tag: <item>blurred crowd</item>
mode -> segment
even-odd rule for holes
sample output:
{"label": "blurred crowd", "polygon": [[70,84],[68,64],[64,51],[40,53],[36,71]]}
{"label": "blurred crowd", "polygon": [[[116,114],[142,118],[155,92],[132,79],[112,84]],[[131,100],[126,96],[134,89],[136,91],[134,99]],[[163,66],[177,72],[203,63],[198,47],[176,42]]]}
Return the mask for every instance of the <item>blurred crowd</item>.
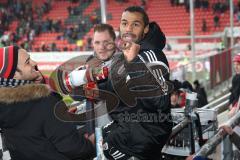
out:
{"label": "blurred crowd", "polygon": [[[91,42],[91,38],[89,36],[85,36],[93,26],[101,22],[100,16],[100,12],[95,10],[89,15],[82,15],[83,10],[79,8],[81,4],[90,4],[93,0],[70,0],[70,2],[75,4],[79,3],[79,5],[69,6],[67,9],[69,17],[78,17],[77,21],[72,21],[71,24],[64,24],[68,20],[60,19],[55,19],[47,18],[43,17],[51,11],[54,1],[50,0],[46,0],[43,4],[39,5],[34,5],[32,1],[28,0],[23,2],[20,0],[10,0],[2,7],[0,7],[0,46],[7,46],[13,43],[17,43],[23,48],[29,51],[35,50],[38,51],[64,51],[73,50],[77,51],[82,50],[92,50]],[[204,10],[209,10],[210,8],[213,12],[213,23],[215,28],[219,28],[221,23],[221,15],[225,13],[229,10],[229,1],[217,1],[210,5],[209,0],[195,0],[194,8],[200,8]],[[39,36],[42,33],[62,33],[55,40],[67,40],[71,44],[76,44],[76,48],[61,47],[57,46],[59,44],[53,43],[48,44],[44,41],[39,48],[33,48],[34,38]],[[189,0],[170,0],[171,6],[185,6],[187,12],[189,12]],[[234,18],[236,23],[240,25],[240,1],[234,6]],[[209,31],[209,26],[208,22],[204,17],[202,20],[202,31],[205,32]],[[147,9],[148,7],[148,0],[139,0],[142,8]],[[17,25],[16,30],[9,25],[14,21],[17,21]],[[129,2],[129,0],[115,0],[120,3],[125,3]],[[80,17],[77,16],[81,15]]]}

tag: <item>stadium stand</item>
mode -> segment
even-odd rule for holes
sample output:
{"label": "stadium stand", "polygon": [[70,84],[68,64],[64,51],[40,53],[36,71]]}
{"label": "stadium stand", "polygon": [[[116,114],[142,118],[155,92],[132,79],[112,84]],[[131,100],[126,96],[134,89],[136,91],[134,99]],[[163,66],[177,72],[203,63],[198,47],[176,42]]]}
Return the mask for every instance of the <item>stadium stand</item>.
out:
{"label": "stadium stand", "polygon": [[[0,26],[1,45],[5,45],[9,43],[6,40],[17,43],[28,50],[33,51],[72,51],[87,50],[91,49],[90,43],[91,39],[89,38],[93,32],[92,27],[97,23],[101,23],[100,12],[100,5],[98,0],[33,0],[33,1],[21,0],[17,1],[13,0],[8,1],[4,0],[0,0],[1,7],[1,21],[3,21],[2,17],[7,15],[7,23]],[[160,25],[166,36],[185,36],[190,34],[190,21],[188,9],[189,8],[188,4],[181,4],[180,2],[175,4],[167,0],[162,1],[156,0],[148,0],[145,5],[142,0],[107,0],[108,23],[113,25],[116,31],[118,30],[119,22],[119,18],[124,8],[131,5],[142,5],[147,11],[151,20],[157,21]],[[222,0],[209,0],[207,4],[203,5],[203,3],[195,4],[195,35],[211,35],[223,31],[226,26],[229,26],[229,4]],[[239,25],[238,21],[239,7],[237,0],[234,0],[235,12],[235,25]],[[20,10],[23,10],[23,15],[15,11],[11,13],[12,10],[20,6]],[[200,0],[196,2],[201,2],[206,0]],[[14,2],[18,2],[14,6]],[[217,22],[214,22],[214,18]]]}

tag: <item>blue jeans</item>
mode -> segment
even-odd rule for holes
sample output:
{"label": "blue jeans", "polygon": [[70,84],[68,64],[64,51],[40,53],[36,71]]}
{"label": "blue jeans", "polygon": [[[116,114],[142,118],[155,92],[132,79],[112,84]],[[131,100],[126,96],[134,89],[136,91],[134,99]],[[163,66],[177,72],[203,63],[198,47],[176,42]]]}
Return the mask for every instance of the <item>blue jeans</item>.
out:
{"label": "blue jeans", "polygon": [[223,151],[222,152],[223,156],[223,160],[233,160],[233,150],[232,143],[229,138],[229,136],[227,136],[223,141]]}

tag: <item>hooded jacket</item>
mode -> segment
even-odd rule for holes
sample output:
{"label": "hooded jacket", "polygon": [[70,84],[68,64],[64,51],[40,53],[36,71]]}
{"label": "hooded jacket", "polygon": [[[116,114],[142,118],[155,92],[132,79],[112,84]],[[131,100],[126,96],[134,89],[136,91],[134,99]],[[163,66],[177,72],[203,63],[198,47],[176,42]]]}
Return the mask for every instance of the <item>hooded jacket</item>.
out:
{"label": "hooded jacket", "polygon": [[[107,145],[109,150],[104,153],[110,153],[110,157],[116,157],[116,153],[122,153],[142,159],[160,159],[162,148],[168,139],[171,132],[172,126],[170,110],[170,100],[169,91],[167,91],[167,94],[155,97],[142,98],[138,98],[135,106],[131,107],[127,106],[120,97],[120,103],[110,114],[115,123],[115,124],[112,123],[105,126],[103,133],[104,141]],[[160,80],[167,82],[169,79],[169,69],[168,62],[165,55],[162,51],[165,45],[166,39],[159,26],[155,22],[149,23],[149,31],[145,36],[143,40],[139,42],[140,46],[140,51],[137,57],[131,62],[139,63],[143,66],[154,64],[160,64],[162,69],[162,76],[159,69],[152,69],[152,74]],[[127,75],[126,82],[121,88],[128,84],[127,83],[129,79],[134,83],[134,78],[138,78],[141,73],[137,72],[134,73],[129,64],[124,59],[123,55],[121,54],[114,58],[110,73],[112,73],[111,79],[115,74],[126,73],[126,75],[120,75],[119,79],[111,80],[108,90],[114,92],[115,92],[113,83],[118,82],[123,77]],[[169,90],[172,90],[171,85],[167,83]],[[130,97],[132,96],[127,93],[123,93]],[[124,67],[120,67],[117,65],[124,65]],[[146,77],[145,81],[150,81]],[[114,152],[109,152],[115,148]],[[123,69],[116,70],[118,67]],[[142,89],[144,92],[144,87]],[[137,89],[141,89],[141,87]]]}
{"label": "hooded jacket", "polygon": [[[163,67],[160,68],[164,70],[163,71],[164,80],[167,81],[169,80],[169,67],[167,59],[165,55],[162,51],[165,45],[166,40],[165,36],[158,25],[154,22],[153,22],[149,24],[149,31],[146,35],[143,40],[139,42],[140,46],[140,50],[139,55],[131,62],[136,63],[142,63],[143,65],[153,63],[160,63]],[[167,95],[166,96],[162,96],[155,99],[155,100],[160,102],[156,104],[159,107],[155,108],[151,105],[149,107],[148,103],[152,104],[150,102],[150,101],[141,106],[147,107],[149,109],[153,111],[155,111],[160,108],[162,111],[166,111],[166,113],[170,113],[170,97],[171,96]],[[133,71],[130,71],[131,66],[126,63],[122,54],[117,54],[113,60],[110,73],[111,73],[115,74],[114,69],[118,67],[119,63],[115,61],[121,61],[121,63],[124,63],[124,67],[126,70],[126,74],[133,78],[138,77],[138,73],[130,73]],[[111,114],[114,118],[115,120],[115,113],[126,111],[122,108],[124,108],[129,111],[129,107],[124,106],[124,104],[120,102],[120,104]],[[114,92],[114,90],[112,87],[112,80],[110,80],[110,86],[108,83],[109,88],[107,89]],[[154,75],[159,78],[160,80],[160,78],[159,74]],[[162,104],[162,106],[161,107],[157,104]],[[152,73],[156,73],[158,72],[154,72]]]}
{"label": "hooded jacket", "polygon": [[165,47],[166,43],[166,38],[164,34],[159,26],[156,22],[151,22],[149,25],[149,31],[145,36],[139,43],[140,46],[142,50],[146,49],[147,50],[152,50],[150,49],[154,50],[157,49],[161,50]]}
{"label": "hooded jacket", "polygon": [[94,156],[94,148],[90,141],[80,135],[73,124],[64,122],[56,118],[54,112],[55,105],[61,100],[61,96],[52,92],[44,85],[31,84],[12,88],[4,87],[0,88],[0,128],[2,129],[6,147],[9,150],[12,160],[62,160],[81,159],[79,160],[87,159]]}

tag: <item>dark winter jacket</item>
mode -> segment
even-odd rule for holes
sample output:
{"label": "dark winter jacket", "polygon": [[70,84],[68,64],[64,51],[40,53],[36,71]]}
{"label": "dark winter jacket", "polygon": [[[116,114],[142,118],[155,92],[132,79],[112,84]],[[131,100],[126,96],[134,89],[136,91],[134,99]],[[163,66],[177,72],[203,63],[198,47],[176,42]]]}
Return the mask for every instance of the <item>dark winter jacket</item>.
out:
{"label": "dark winter jacket", "polygon": [[52,92],[44,85],[31,84],[17,87],[15,88],[0,88],[0,126],[3,130],[3,135],[6,141],[5,144],[10,153],[12,160],[64,160],[81,159],[79,160],[87,159],[94,156],[94,148],[91,142],[80,135],[73,124],[64,122],[55,117],[54,108],[56,104],[62,100],[60,96]]}
{"label": "dark winter jacket", "polygon": [[232,86],[230,91],[231,93],[229,100],[229,103],[234,105],[237,101],[238,103],[238,99],[240,95],[240,74],[237,74],[233,77],[232,82]]}
{"label": "dark winter jacket", "polygon": [[[117,152],[126,154],[137,157],[141,159],[160,159],[161,151],[162,148],[168,139],[171,132],[172,126],[170,111],[171,106],[170,103],[170,96],[168,90],[165,95],[142,98],[137,98],[135,107],[130,107],[126,102],[127,100],[118,95],[120,99],[120,103],[110,114],[115,124],[107,125],[104,130],[107,134],[103,133],[104,137],[104,142],[108,143],[108,148],[114,147],[117,148]],[[143,68],[149,70],[148,66],[156,64],[160,65],[162,70],[151,68],[152,72],[156,78],[162,82],[163,78],[166,83],[169,79],[169,69],[168,62],[165,55],[162,50],[165,45],[165,37],[156,23],[150,23],[150,31],[140,43],[141,48],[139,54],[132,62],[137,63]],[[116,92],[116,86],[121,89],[127,86],[131,86],[139,91],[146,91],[144,84],[140,84],[138,83],[146,82],[148,86],[152,80],[146,76],[142,81],[136,82],[138,78],[142,76],[143,72],[139,71],[135,72],[132,68],[131,63],[125,62],[123,55],[120,54],[115,56],[111,67],[110,76],[111,85],[107,87],[109,91]],[[132,95],[128,92],[124,92],[127,98],[131,99]],[[170,91],[172,86],[167,82]],[[118,79],[112,79],[118,74]],[[163,74],[161,78],[161,70]],[[123,80],[123,84],[119,81]],[[137,84],[134,86],[135,81]],[[156,116],[156,119],[152,118]]]}

